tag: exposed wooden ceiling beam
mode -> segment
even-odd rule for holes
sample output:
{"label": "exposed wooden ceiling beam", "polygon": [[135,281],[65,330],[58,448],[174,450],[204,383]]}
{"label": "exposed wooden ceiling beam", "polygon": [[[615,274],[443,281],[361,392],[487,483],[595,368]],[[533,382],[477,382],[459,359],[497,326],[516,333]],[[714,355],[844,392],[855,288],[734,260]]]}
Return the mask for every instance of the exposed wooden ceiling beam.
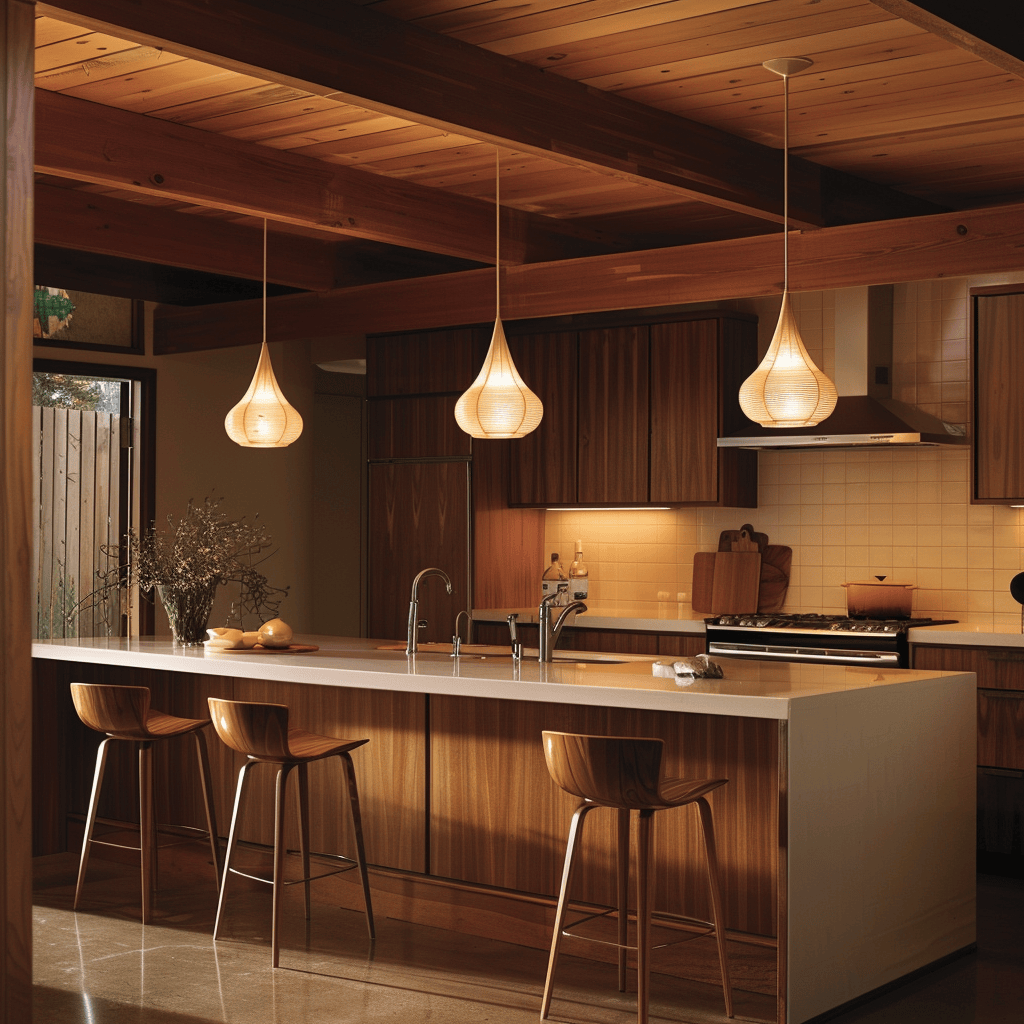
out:
{"label": "exposed wooden ceiling beam", "polygon": [[[51,246],[137,260],[213,274],[224,274],[257,280],[262,280],[262,232],[260,228],[176,212],[163,207],[130,202],[99,194],[37,183],[35,187],[35,241]],[[267,246],[267,281],[308,290],[328,290],[346,283],[337,279],[334,244],[278,231]]]}
{"label": "exposed wooden ceiling beam", "polygon": [[[492,203],[325,162],[43,90],[36,90],[35,170],[237,212],[482,262],[494,262],[494,208]],[[506,208],[503,212],[502,260],[514,263],[567,258],[622,247],[599,232],[576,230],[570,224]]]}
{"label": "exposed wooden ceiling beam", "polygon": [[[770,235],[508,269],[504,278],[502,316],[507,320],[723,300],[781,293],[781,238]],[[1024,269],[1024,204],[795,233],[790,238],[790,289],[798,292]],[[403,331],[490,321],[494,315],[494,271],[489,268],[436,278],[363,286],[317,295],[282,296],[268,303],[268,339],[286,341],[323,333],[319,326],[343,317],[347,330],[355,332]],[[154,321],[155,351],[160,354],[220,347],[233,343],[224,336],[225,325],[250,321],[250,338],[260,315],[258,304],[242,302],[225,309],[156,309]]]}
{"label": "exposed wooden ceiling beam", "polygon": [[[1020,11],[1012,6],[1003,9],[1002,4],[984,3],[966,3],[962,0],[872,0],[875,5],[904,20],[981,58],[994,66],[1024,78],[1024,38],[1020,31]],[[1014,14],[1018,25],[1013,25]]]}
{"label": "exposed wooden ceiling beam", "polygon": [[[262,289],[262,282],[154,263],[36,243],[33,256],[35,280],[38,284],[56,286],[100,294],[181,306],[197,306],[211,304],[223,304],[260,298]],[[290,293],[295,289],[272,283],[267,285],[269,297]]]}
{"label": "exposed wooden ceiling beam", "polygon": [[[776,222],[781,222],[781,161],[778,151],[612,94],[601,92],[495,53],[340,0],[326,6],[317,0],[166,0],[146,5],[133,0],[65,0],[61,7],[87,26],[103,27],[148,45],[162,45],[186,55],[463,135],[649,184],[653,183],[686,197]],[[796,159],[791,160],[790,222],[804,226],[908,216],[937,211],[934,204]]]}

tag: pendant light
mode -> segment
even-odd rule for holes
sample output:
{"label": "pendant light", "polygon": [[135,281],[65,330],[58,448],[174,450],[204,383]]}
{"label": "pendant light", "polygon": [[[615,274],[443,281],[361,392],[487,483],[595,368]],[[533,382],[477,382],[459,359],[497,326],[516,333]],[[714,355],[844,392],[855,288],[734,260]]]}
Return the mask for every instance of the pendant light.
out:
{"label": "pendant light", "polygon": [[543,417],[543,405],[537,396],[528,388],[515,367],[507,342],[500,316],[500,198],[499,194],[500,160],[496,151],[495,209],[496,213],[496,318],[490,345],[481,370],[474,382],[458,400],[455,410],[455,418],[460,428],[475,438],[489,439],[520,438],[534,430]]}
{"label": "pendant light", "polygon": [[834,383],[812,361],[802,341],[790,303],[788,289],[788,136],[789,76],[809,68],[813,62],[806,58],[795,57],[768,60],[762,66],[784,79],[784,289],[779,321],[767,353],[758,367],[739,389],[739,403],[746,416],[766,428],[790,428],[816,425],[831,414],[836,405],[837,393]]}
{"label": "pendant light", "polygon": [[225,419],[225,429],[230,439],[241,446],[267,448],[288,446],[300,436],[303,425],[301,416],[288,402],[281,391],[273,371],[266,339],[267,268],[267,222],[264,218],[263,243],[262,344],[256,370],[248,389],[240,402],[230,410]]}

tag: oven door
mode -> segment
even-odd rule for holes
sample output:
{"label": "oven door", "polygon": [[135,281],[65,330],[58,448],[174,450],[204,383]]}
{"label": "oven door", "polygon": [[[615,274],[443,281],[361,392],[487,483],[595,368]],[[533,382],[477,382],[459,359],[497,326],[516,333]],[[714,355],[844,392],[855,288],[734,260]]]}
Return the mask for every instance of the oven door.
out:
{"label": "oven door", "polygon": [[905,636],[819,630],[778,630],[708,625],[707,629],[707,653],[712,656],[820,664],[828,664],[887,668],[906,667],[910,661]]}

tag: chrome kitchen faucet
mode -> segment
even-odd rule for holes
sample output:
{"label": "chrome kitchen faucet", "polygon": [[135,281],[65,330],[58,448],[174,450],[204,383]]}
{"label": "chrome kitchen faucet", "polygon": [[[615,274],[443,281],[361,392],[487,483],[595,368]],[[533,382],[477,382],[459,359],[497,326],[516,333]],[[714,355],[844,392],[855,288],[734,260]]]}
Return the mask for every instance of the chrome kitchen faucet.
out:
{"label": "chrome kitchen faucet", "polygon": [[421,580],[425,577],[433,575],[441,577],[444,581],[448,594],[452,593],[452,584],[447,574],[441,568],[431,567],[420,571],[414,578],[412,583],[408,622],[407,655],[413,655],[417,653],[418,645],[418,630],[426,625],[426,620],[418,620],[418,591]]}

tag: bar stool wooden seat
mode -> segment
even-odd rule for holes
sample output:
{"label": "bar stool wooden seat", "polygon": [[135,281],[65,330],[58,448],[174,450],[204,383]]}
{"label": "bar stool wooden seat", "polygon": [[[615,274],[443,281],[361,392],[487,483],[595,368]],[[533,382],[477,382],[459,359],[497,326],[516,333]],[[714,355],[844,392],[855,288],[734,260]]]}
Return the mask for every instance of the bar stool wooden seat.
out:
{"label": "bar stool wooden seat", "polygon": [[152,912],[152,894],[157,882],[157,829],[154,803],[153,742],[190,734],[194,738],[199,766],[207,828],[206,833],[212,855],[218,889],[221,875],[220,851],[211,783],[209,759],[203,729],[210,724],[209,719],[189,719],[173,716],[150,708],[151,693],[147,687],[98,684],[71,683],[71,693],[77,713],[85,726],[107,735],[98,748],[95,770],[84,835],[73,908],[78,908],[92,845],[120,845],[93,838],[109,743],[116,741],[138,742],[138,761],[140,816],[140,859],[142,890],[142,923],[146,923]]}
{"label": "bar stool wooden seat", "polygon": [[[350,751],[367,743],[368,739],[346,740],[320,735],[289,727],[289,707],[278,704],[232,701],[210,697],[208,701],[215,730],[226,745],[248,758],[239,773],[214,933],[217,940],[224,907],[229,872],[273,885],[272,914],[272,961],[275,968],[279,966],[279,916],[281,892],[284,886],[303,883],[305,892],[305,918],[310,919],[310,881],[359,867],[369,936],[373,941],[375,932],[355,773]],[[314,876],[310,875],[308,791],[308,763],[338,756],[343,765],[351,818],[355,835],[357,860],[354,864]],[[248,772],[259,762],[278,765],[276,784],[273,878],[268,879],[248,874],[231,867],[239,832],[239,813]],[[303,878],[285,882],[283,876],[285,855],[285,810],[287,781],[292,769],[298,768],[299,839]]]}
{"label": "bar stool wooden seat", "polygon": [[[585,818],[596,807],[611,807],[618,811],[617,852],[617,908],[603,912],[617,914],[618,982],[620,991],[626,991],[626,950],[635,950],[637,958],[637,1015],[639,1024],[648,1024],[650,957],[651,947],[653,822],[655,812],[694,803],[697,807],[705,845],[713,923],[672,915],[675,919],[703,925],[716,935],[727,1017],[734,1017],[711,810],[705,795],[726,783],[728,779],[690,780],[661,777],[662,739],[593,736],[547,731],[542,732],[546,764],[555,784],[583,800],[574,812],[570,826],[540,1016],[543,1021],[548,1017],[561,941],[571,928],[602,915],[589,914],[570,925],[566,924],[572,873]],[[637,945],[627,946],[630,817],[632,811],[639,811],[637,847]]]}

